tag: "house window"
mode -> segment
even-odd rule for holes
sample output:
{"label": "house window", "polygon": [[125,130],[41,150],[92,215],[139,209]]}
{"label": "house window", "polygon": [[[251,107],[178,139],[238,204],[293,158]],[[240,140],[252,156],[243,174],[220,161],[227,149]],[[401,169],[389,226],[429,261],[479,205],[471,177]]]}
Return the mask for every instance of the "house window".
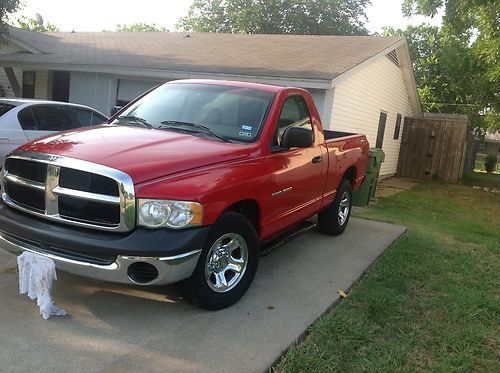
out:
{"label": "house window", "polygon": [[24,71],[23,74],[22,98],[34,98],[35,96],[35,72],[31,71]]}
{"label": "house window", "polygon": [[402,119],[402,115],[398,113],[397,116],[394,133],[393,139],[398,140],[400,135],[400,131]]}
{"label": "house window", "polygon": [[487,149],[487,144],[484,142],[479,142],[478,145],[478,150],[479,150],[483,151]]}
{"label": "house window", "polygon": [[385,129],[387,120],[387,114],[386,112],[382,112],[380,113],[379,122],[377,135],[376,144],[376,148],[382,149],[383,142],[385,133]]}

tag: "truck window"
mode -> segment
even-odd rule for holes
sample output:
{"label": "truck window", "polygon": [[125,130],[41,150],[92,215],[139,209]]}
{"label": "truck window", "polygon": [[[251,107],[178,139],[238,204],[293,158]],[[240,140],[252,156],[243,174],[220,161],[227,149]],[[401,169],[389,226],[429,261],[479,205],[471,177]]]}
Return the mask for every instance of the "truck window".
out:
{"label": "truck window", "polygon": [[283,134],[288,127],[297,126],[309,129],[312,133],[312,126],[309,112],[305,101],[303,97],[299,95],[294,95],[287,98],[283,105],[280,116],[278,120],[275,136],[273,142],[273,146],[280,146]]}

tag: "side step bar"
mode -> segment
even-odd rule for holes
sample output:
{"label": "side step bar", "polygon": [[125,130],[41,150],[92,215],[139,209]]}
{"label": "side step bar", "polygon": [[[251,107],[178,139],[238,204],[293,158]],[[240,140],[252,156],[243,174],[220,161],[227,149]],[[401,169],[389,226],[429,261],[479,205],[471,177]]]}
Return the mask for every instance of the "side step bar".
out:
{"label": "side step bar", "polygon": [[306,221],[283,233],[263,243],[261,246],[260,256],[262,257],[267,255],[281,246],[282,246],[296,237],[316,227],[316,223]]}

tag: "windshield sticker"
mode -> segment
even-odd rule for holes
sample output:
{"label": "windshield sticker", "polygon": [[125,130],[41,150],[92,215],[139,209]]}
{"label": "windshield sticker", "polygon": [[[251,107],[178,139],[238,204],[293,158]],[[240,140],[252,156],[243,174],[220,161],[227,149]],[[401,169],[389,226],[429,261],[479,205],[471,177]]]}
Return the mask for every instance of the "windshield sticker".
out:
{"label": "windshield sticker", "polygon": [[247,125],[242,125],[241,128],[242,130],[247,131],[252,131],[252,128],[254,127]]}
{"label": "windshield sticker", "polygon": [[251,132],[240,131],[239,134],[239,136],[246,137],[252,137],[252,136]]}

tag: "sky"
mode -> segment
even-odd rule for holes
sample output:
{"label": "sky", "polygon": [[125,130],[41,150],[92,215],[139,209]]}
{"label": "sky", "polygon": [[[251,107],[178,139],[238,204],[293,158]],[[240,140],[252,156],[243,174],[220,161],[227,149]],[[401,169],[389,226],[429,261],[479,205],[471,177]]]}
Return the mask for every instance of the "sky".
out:
{"label": "sky", "polygon": [[[20,14],[33,19],[37,13],[41,14],[46,22],[48,21],[58,26],[61,31],[90,31],[115,30],[116,24],[129,24],[141,22],[165,27],[171,31],[175,31],[175,25],[178,19],[186,14],[192,0],[89,0],[81,1],[59,0],[21,0],[25,6],[12,18],[16,19]],[[404,18],[401,13],[401,4],[403,0],[372,0],[372,5],[366,9],[369,20],[366,26],[370,32],[381,32],[383,26],[391,26],[397,28],[404,28],[409,24],[419,24],[423,22],[439,25],[441,21],[441,14],[432,19],[421,17]]]}

